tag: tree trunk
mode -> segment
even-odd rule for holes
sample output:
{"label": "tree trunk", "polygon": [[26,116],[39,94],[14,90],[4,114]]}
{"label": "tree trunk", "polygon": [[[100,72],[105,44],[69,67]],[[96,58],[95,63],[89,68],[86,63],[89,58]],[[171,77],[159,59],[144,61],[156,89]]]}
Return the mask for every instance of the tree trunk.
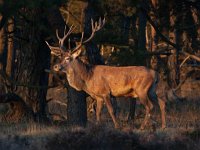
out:
{"label": "tree trunk", "polygon": [[[151,40],[152,38],[151,43],[152,41],[151,46],[151,51],[156,49],[157,47],[158,41],[156,36],[156,32],[154,28],[151,26]],[[153,9],[156,11],[157,9],[158,11],[158,0],[152,0]],[[152,20],[157,20],[155,18]]]}
{"label": "tree trunk", "polygon": [[[23,37],[18,39],[16,47],[16,52],[14,68],[14,80],[20,83],[26,84],[26,86],[16,86],[14,92],[22,98],[25,102],[28,107],[31,108],[35,115],[35,121],[44,121],[47,119],[45,111],[46,103],[46,96],[47,88],[39,88],[41,86],[48,86],[48,75],[43,71],[47,68],[49,68],[50,56],[49,50],[44,41],[42,33],[45,32],[39,28],[36,24],[40,23],[44,23],[41,14],[41,10],[34,10],[25,9],[20,12],[30,19],[30,22],[22,19],[16,20],[16,24],[21,27],[16,34],[17,34],[17,37]],[[22,111],[23,108],[19,107],[15,107],[15,111]],[[34,88],[30,88],[31,85],[38,86],[38,88]],[[22,117],[23,113],[18,113],[22,116],[18,116],[19,118]]]}
{"label": "tree trunk", "polygon": [[[86,98],[86,94],[83,92],[79,92],[77,91],[73,88],[68,85],[67,86],[68,97],[67,102],[67,116],[69,125],[82,126],[86,126],[87,120],[87,113]],[[48,22],[49,22],[54,33],[55,33],[56,29],[60,29],[59,30],[60,35],[63,35],[65,23],[60,13],[58,8],[50,9],[48,11]]]}
{"label": "tree trunk", "polygon": [[7,56],[6,71],[7,75],[11,77],[12,75],[12,70],[13,60],[14,44],[13,38],[14,34],[13,32],[14,30],[14,22],[11,18],[8,22],[8,26],[7,28],[9,29],[7,29],[9,33],[8,34],[7,41],[8,39],[7,45],[8,43]]}
{"label": "tree trunk", "polygon": [[143,11],[143,9],[146,10],[145,7],[145,2],[147,1],[143,0],[140,3],[141,10],[140,8],[138,14],[139,19],[139,23],[138,36],[138,45],[137,56],[138,54],[137,58],[139,58],[138,63],[138,65],[146,65],[146,57],[145,59],[144,55],[146,51],[146,29],[147,19],[145,13],[147,13]]}
{"label": "tree trunk", "polygon": [[[3,69],[4,71],[5,67],[5,60],[6,62],[5,57],[5,34],[4,29],[3,27],[0,31],[0,69]],[[2,18],[2,16],[0,16],[0,21]]]}
{"label": "tree trunk", "polygon": [[[104,64],[102,57],[101,57],[99,48],[98,48],[96,43],[94,43],[91,39],[91,41],[85,44],[86,49],[86,53],[88,57],[90,65],[91,64],[95,64],[93,65],[100,64]],[[88,2],[88,6],[86,8],[84,12],[85,12],[84,28],[84,32],[87,38],[91,33],[91,19],[95,19],[93,20],[100,19],[97,17],[98,15],[94,8],[92,4],[92,2]]]}
{"label": "tree trunk", "polygon": [[70,125],[77,126],[81,126],[85,127],[87,122],[87,110],[86,97],[86,93],[84,92],[77,92],[74,88],[70,87],[67,88],[68,93],[67,110],[67,118]]}
{"label": "tree trunk", "polygon": [[[5,38],[4,29],[3,27],[0,31],[0,70],[4,70],[5,68],[5,58],[4,60],[5,56],[4,53],[5,55]],[[1,82],[0,87],[0,94],[3,94],[5,92],[4,89],[4,85],[1,83],[3,83],[3,79],[0,74],[0,84]],[[2,15],[1,17],[0,15],[0,21],[1,19]]]}

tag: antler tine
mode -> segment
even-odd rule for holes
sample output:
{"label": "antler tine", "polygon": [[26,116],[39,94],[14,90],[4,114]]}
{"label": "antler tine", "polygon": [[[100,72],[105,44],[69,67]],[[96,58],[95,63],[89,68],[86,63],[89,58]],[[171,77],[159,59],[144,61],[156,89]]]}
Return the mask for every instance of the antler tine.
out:
{"label": "antler tine", "polygon": [[58,50],[59,48],[60,47],[56,47],[49,45],[50,44],[46,41],[45,41],[48,46],[50,49],[54,49]]}
{"label": "antler tine", "polygon": [[91,23],[92,31],[93,31],[95,27],[94,28],[94,23],[93,19],[91,19]]}
{"label": "antler tine", "polygon": [[60,48],[64,48],[65,50],[64,43],[65,39],[72,33],[75,28],[73,25],[72,25],[66,35],[66,25],[64,30],[64,34],[63,38],[60,37],[58,33],[58,28],[56,31],[56,35],[59,41],[59,44]]}
{"label": "antler tine", "polygon": [[100,19],[102,25],[106,24],[105,23],[105,16],[103,19],[103,22],[101,18]]}
{"label": "antler tine", "polygon": [[[91,40],[94,36],[95,32],[99,30],[104,26],[105,22],[105,17],[102,23],[102,21],[100,17],[99,21],[95,22],[94,22],[92,18],[91,21],[92,32],[90,36],[87,40],[83,41],[84,33],[85,32],[82,32],[81,41],[80,39],[80,44],[79,45],[75,47],[75,49],[70,52],[72,53],[76,51],[81,48],[82,44],[86,43]],[[71,32],[71,27],[68,33],[70,34]]]}
{"label": "antler tine", "polygon": [[60,56],[62,52],[61,51],[59,47],[56,47],[49,45],[50,44],[46,41],[45,41],[49,48],[50,48],[51,52],[51,54],[56,56]]}
{"label": "antler tine", "polygon": [[50,46],[48,42],[46,40],[45,43],[49,46]]}
{"label": "antler tine", "polygon": [[61,39],[58,34],[58,29],[56,29],[56,35],[58,40],[60,41]]}
{"label": "antler tine", "polygon": [[71,47],[71,39],[69,37],[68,42],[68,48],[70,51]]}
{"label": "antler tine", "polygon": [[65,39],[74,31],[75,27],[76,26],[72,25],[67,33],[67,35],[66,33],[65,35],[66,31],[64,32],[64,36],[61,40],[60,43],[62,47],[64,44]]}
{"label": "antler tine", "polygon": [[64,30],[64,36],[66,33],[66,24]]}
{"label": "antler tine", "polygon": [[71,34],[75,28],[74,24],[73,26],[72,24],[67,34],[64,33],[64,37],[62,38],[65,38]]}
{"label": "antler tine", "polygon": [[99,21],[94,23],[93,19],[91,19],[92,32],[89,38],[82,43],[86,43],[92,39],[96,31],[98,31],[104,26],[105,22],[105,17],[102,23],[102,21],[100,17]]}
{"label": "antler tine", "polygon": [[83,41],[84,33],[85,32],[82,32],[80,44],[77,46],[76,46],[74,50],[73,49],[71,53],[75,52],[76,51],[81,48],[83,42],[81,41]]}
{"label": "antler tine", "polygon": [[84,32],[82,32],[81,41],[80,41],[82,45],[83,38],[84,36]]}

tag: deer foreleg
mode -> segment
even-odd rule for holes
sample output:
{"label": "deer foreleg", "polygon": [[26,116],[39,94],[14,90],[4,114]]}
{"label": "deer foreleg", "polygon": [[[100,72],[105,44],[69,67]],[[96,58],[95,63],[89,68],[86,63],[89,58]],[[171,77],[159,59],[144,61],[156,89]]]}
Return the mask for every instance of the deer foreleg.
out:
{"label": "deer foreleg", "polygon": [[113,107],[111,103],[110,98],[106,97],[107,98],[104,98],[105,103],[107,107],[109,113],[113,121],[115,128],[119,128],[119,125],[114,114],[114,112]]}
{"label": "deer foreleg", "polygon": [[99,123],[101,118],[101,113],[103,106],[103,100],[101,99],[97,99],[96,98],[97,102],[96,115],[97,123]]}

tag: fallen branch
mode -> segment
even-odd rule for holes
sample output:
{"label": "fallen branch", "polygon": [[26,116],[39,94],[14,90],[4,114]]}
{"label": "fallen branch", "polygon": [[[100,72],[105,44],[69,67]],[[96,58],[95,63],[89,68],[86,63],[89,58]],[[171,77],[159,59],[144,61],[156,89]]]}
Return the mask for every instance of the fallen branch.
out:
{"label": "fallen branch", "polygon": [[180,69],[186,61],[191,57],[189,56],[187,56],[182,62],[180,65]]}
{"label": "fallen branch", "polygon": [[200,61],[200,57],[197,56],[189,53],[187,52],[179,52],[194,59],[198,61],[199,63]]}

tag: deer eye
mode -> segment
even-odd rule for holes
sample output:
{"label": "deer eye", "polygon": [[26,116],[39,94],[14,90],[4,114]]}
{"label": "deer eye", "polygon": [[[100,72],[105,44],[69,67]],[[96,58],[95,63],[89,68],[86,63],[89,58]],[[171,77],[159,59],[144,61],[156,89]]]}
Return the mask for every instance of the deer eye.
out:
{"label": "deer eye", "polygon": [[70,59],[69,57],[65,57],[64,59],[67,63]]}

